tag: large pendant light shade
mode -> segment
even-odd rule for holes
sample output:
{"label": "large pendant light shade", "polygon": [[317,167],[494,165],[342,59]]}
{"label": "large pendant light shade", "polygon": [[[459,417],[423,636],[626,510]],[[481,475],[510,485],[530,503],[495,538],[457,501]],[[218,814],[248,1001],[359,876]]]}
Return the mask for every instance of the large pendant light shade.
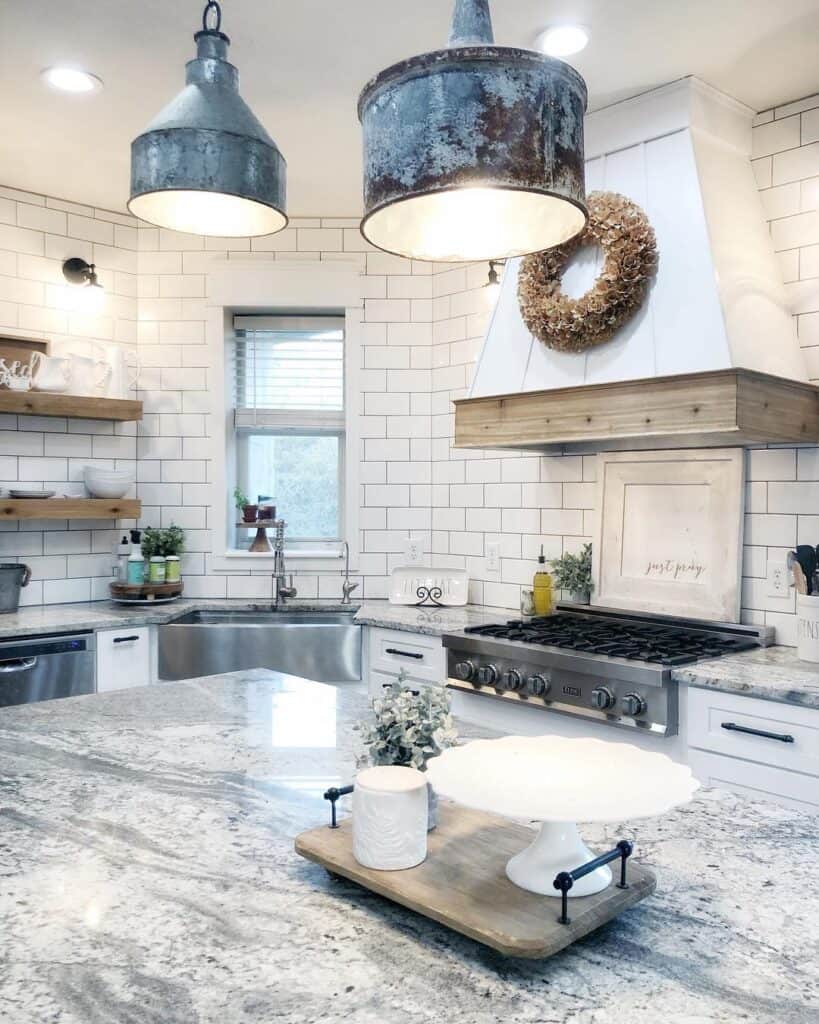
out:
{"label": "large pendant light shade", "polygon": [[252,236],[272,234],[286,227],[286,163],[275,143],[238,93],[238,70],[226,60],[230,39],[220,31],[221,17],[218,2],[206,4],[202,31],[196,32],[197,57],[186,65],[186,85],[132,144],[130,211],[137,217],[160,226],[184,232],[220,236]]}
{"label": "large pendant light shade", "polygon": [[365,86],[358,103],[364,143],[364,238],[382,250],[421,260],[458,261],[501,259],[538,251],[560,244],[582,231],[587,221],[584,178],[583,123],[587,97],[584,79],[569,65],[533,51],[495,46],[488,0],[456,0],[448,48],[408,59],[385,70]]}

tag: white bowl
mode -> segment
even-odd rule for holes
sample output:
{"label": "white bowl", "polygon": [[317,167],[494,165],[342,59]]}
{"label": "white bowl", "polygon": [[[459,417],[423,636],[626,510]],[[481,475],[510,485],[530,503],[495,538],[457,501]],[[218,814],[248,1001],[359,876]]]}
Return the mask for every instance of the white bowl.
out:
{"label": "white bowl", "polygon": [[112,471],[99,469],[92,467],[84,467],[84,480],[86,488],[93,497],[104,498],[123,498],[135,481],[135,474],[131,471]]}

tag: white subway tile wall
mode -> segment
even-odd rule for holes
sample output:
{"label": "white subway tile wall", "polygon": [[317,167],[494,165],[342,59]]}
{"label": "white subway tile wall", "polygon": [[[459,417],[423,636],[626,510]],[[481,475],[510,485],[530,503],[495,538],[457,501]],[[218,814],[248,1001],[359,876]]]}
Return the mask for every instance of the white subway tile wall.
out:
{"label": "white subway tile wall", "polygon": [[[0,187],[0,332],[31,337],[98,339],[137,347],[142,368],[140,387],[146,415],[139,425],[1,415],[0,420],[0,488],[22,481],[62,488],[80,482],[84,464],[137,468],[136,493],[144,503],[141,525],[178,523],[187,530],[186,590],[193,597],[237,597],[266,600],[271,592],[269,572],[219,574],[211,569],[209,385],[204,302],[209,264],[215,259],[347,259],[361,265],[364,306],[359,397],[361,474],[359,597],[386,597],[389,570],[402,563],[408,536],[417,537],[436,566],[466,568],[472,577],[471,601],[516,610],[522,586],[529,584],[541,546],[548,558],[577,549],[593,535],[595,459],[452,449],[453,399],[466,395],[490,311],[485,290],[487,266],[431,266],[376,252],[361,238],[356,218],[294,218],[286,230],[270,238],[230,240],[183,235],[138,224],[131,217]],[[754,171],[813,380],[819,374],[819,95],[759,114],[754,132]],[[781,558],[790,544],[819,542],[819,448],[763,448],[749,453],[742,616],[748,621],[774,624],[781,642],[794,643],[793,599],[768,598],[764,579],[769,558]],[[31,521],[0,523],[0,557],[28,562],[35,574],[22,599],[25,604],[105,598],[113,546],[126,524]],[[89,317],[72,312],[59,265],[64,258],[77,255],[95,262],[110,297],[101,316]],[[301,597],[340,597],[339,574],[298,576]],[[499,545],[500,570],[487,569],[487,545]]]}

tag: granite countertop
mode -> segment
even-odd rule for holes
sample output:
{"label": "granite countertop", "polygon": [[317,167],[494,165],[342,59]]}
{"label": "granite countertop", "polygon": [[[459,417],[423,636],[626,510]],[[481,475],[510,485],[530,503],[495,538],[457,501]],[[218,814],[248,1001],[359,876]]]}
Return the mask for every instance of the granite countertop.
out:
{"label": "granite countertop", "polygon": [[819,918],[819,876],[814,863],[818,818],[719,791],[700,792],[691,804],[660,819],[582,828],[592,847],[607,848],[623,835],[635,840],[637,857],[658,873],[658,893],[548,962],[512,961],[326,872],[294,854],[294,836],[326,820],[325,787],[352,779],[355,736],[350,725],[365,712],[366,699],[359,684],[336,688],[257,671],[5,709],[0,712],[0,999],[4,1024],[138,1022],[142,1024],[342,1024],[413,1024],[446,1021],[456,1024],[658,1024],[738,1024],[810,1024],[819,1015],[819,963],[811,951]]}
{"label": "granite countertop", "polygon": [[[819,709],[819,665],[799,661],[795,648],[769,647],[682,667],[672,670],[672,679],[691,685]],[[105,602],[35,606],[0,616],[0,638],[84,630],[100,630],[139,625],[168,623],[193,610],[272,610],[269,602],[209,599],[182,599],[168,605],[131,607]],[[348,611],[355,614],[355,621],[361,624],[437,636],[471,626],[504,621],[514,617],[514,611],[473,605],[453,608],[423,608],[392,605],[385,601],[373,601],[345,606],[333,600],[296,601],[285,604],[284,610]]]}
{"label": "granite countertop", "polygon": [[819,709],[819,664],[801,661],[795,648],[775,646],[767,648],[761,648],[726,657],[708,660],[672,670],[672,678],[688,685]]}
{"label": "granite countertop", "polygon": [[462,630],[470,626],[504,622],[515,617],[515,613],[511,610],[472,605],[443,608],[392,605],[385,600],[362,603],[355,620],[367,625],[437,636]]}
{"label": "granite countertop", "polygon": [[[24,607],[15,613],[0,615],[0,638],[82,630],[100,630],[131,626],[168,623],[193,610],[255,610],[272,611],[271,602],[222,599],[182,599],[172,603],[156,605],[147,604],[136,606],[119,605],[109,601]],[[294,600],[286,603],[280,610],[312,610],[357,612],[356,621],[360,623],[435,635],[473,625],[506,620],[512,616],[511,611],[472,606],[442,609],[394,606],[385,601],[371,601],[361,605],[357,603],[345,606],[336,600]]]}

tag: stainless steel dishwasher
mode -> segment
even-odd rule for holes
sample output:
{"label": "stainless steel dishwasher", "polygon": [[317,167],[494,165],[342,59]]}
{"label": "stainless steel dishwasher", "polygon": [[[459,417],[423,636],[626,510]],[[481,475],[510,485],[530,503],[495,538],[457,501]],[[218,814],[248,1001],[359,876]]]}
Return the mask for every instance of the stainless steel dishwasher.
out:
{"label": "stainless steel dishwasher", "polygon": [[95,693],[95,638],[93,633],[24,638],[0,642],[0,707],[30,703],[91,693]]}
{"label": "stainless steel dishwasher", "polygon": [[161,680],[178,680],[248,669],[265,668],[321,682],[359,681],[361,677],[361,627],[354,622],[355,610],[348,612],[279,611],[268,612],[204,610],[187,613],[173,622],[159,628],[158,674]]}

